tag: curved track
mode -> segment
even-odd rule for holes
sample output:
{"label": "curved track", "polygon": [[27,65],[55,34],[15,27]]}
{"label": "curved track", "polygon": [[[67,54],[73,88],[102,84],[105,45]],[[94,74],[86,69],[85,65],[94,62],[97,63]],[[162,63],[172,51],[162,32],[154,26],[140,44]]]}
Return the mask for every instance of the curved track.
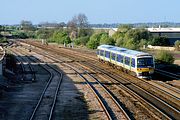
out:
{"label": "curved track", "polygon": [[16,56],[17,62],[19,62],[22,69],[22,79],[20,80],[29,81],[33,81],[31,82],[35,81],[36,77],[35,73],[31,64],[26,58],[26,56],[21,56],[23,55],[18,52],[19,51],[14,52],[16,51],[10,51]]}
{"label": "curved track", "polygon": [[[147,102],[144,103],[150,102],[149,103],[150,105],[153,110],[158,109],[156,110],[160,112],[158,113],[162,115],[162,119],[164,117],[168,119],[178,119],[180,117],[179,114],[179,107],[174,105],[172,107],[172,104],[168,103],[166,102],[168,101],[163,100],[159,97],[151,93],[148,92],[150,91],[147,91],[136,85],[136,83],[129,82],[128,83],[127,78],[123,78],[122,76],[112,74],[107,71],[108,70],[101,69],[96,66],[95,66],[92,68],[96,71],[100,71],[96,73],[102,73],[121,83],[121,86],[124,86],[124,90],[125,89],[129,88],[127,89],[131,92],[128,93],[134,93],[134,97],[135,95],[135,94],[141,97],[141,98],[138,99],[142,99]],[[89,64],[88,67],[92,67],[93,66],[92,62],[91,64],[86,62],[87,63],[81,62],[81,64],[85,64],[87,67],[87,64]],[[72,57],[70,58],[77,61],[78,60],[73,57],[75,54],[71,53],[72,54],[67,53]],[[77,56],[81,57],[80,56],[85,58],[82,54],[80,55],[76,55],[76,58]],[[134,78],[130,77],[129,80]],[[161,93],[165,94],[162,90]],[[172,98],[175,100],[176,100],[176,98]],[[118,80],[120,79],[121,81]],[[83,61],[82,59],[81,61]]]}
{"label": "curved track", "polygon": [[[124,109],[122,107],[117,99],[100,81],[91,74],[90,75],[87,71],[83,70],[84,72],[82,73],[78,72],[77,67],[76,68],[71,65],[70,65],[63,63],[67,66],[73,70],[83,79],[84,79],[95,95],[100,103],[106,114],[108,118],[108,119],[113,120],[113,119],[117,119],[118,116],[119,116],[118,113],[119,115],[120,113],[120,118],[118,118],[119,119],[123,119],[130,120],[129,116],[128,115]],[[100,95],[100,90],[101,89],[97,88],[97,83],[99,87],[101,87],[102,90],[101,91],[105,91],[106,95],[107,94],[104,98],[101,93]],[[113,106],[113,102],[115,104],[118,109],[119,110],[111,110],[115,108],[110,107]],[[107,98],[111,98],[111,103],[110,100],[107,100]],[[93,84],[94,82],[96,85],[96,86]],[[116,111],[116,115],[115,112],[112,111]],[[109,101],[110,103],[108,103]]]}
{"label": "curved track", "polygon": [[[56,69],[50,65],[46,64],[45,63],[42,67],[47,71],[49,72],[50,76],[50,77],[37,103],[29,119],[32,120],[44,120],[46,119],[51,120],[53,117],[53,113],[55,106],[58,93],[60,87],[62,82],[63,77],[63,73]],[[24,56],[26,56],[27,59],[25,60],[29,59],[28,61],[38,62],[37,61],[37,60],[31,58],[22,53],[22,51],[20,52],[19,50],[18,54],[20,54]]]}
{"label": "curved track", "polygon": [[[89,87],[93,92],[100,104],[106,114],[107,118],[107,119],[111,120],[119,118],[117,119],[123,119],[130,120],[130,119],[126,112],[121,106],[119,102],[106,87],[98,81],[98,79],[94,77],[94,76],[90,74],[85,71],[82,73],[78,72],[78,70],[77,70],[73,67],[65,63],[62,64],[66,66],[67,66],[71,69],[73,70],[87,83]],[[100,90],[105,92],[103,93],[105,93],[107,98],[103,97],[99,92],[99,90],[91,83],[95,83],[94,82],[98,84],[98,86],[102,89]],[[37,108],[35,108],[30,120],[31,120],[35,117],[33,117],[35,114],[37,110],[40,103],[40,101],[39,101],[36,107]],[[51,72],[50,71],[51,77],[50,79],[52,79],[52,75],[53,76]],[[44,92],[43,92],[41,96],[41,100],[44,93],[45,94]],[[42,61],[37,61],[42,63],[44,61],[40,60]],[[111,107],[112,105],[116,107],[113,108]],[[109,100],[106,99],[109,98]],[[110,102],[110,104],[107,103]],[[111,110],[114,109],[116,110]],[[92,81],[93,80],[95,81]],[[116,105],[113,105],[114,104]]]}

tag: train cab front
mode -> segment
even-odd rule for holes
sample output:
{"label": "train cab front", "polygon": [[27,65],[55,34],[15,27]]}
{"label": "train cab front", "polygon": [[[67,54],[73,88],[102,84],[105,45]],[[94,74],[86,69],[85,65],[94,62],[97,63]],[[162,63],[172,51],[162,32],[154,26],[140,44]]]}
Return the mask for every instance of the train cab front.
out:
{"label": "train cab front", "polygon": [[147,57],[149,58],[138,58],[137,61],[137,77],[140,78],[148,79],[152,77],[150,76],[152,76],[154,72],[154,67],[155,69],[154,65],[154,61],[152,57]]}

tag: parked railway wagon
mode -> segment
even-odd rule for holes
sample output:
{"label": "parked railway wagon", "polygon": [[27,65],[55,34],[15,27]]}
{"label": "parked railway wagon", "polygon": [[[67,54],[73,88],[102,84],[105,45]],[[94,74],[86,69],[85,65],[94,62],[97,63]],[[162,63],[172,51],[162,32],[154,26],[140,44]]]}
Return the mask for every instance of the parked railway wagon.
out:
{"label": "parked railway wagon", "polygon": [[114,46],[108,45],[99,45],[97,49],[97,57],[98,57],[100,61],[104,61],[114,65],[126,71],[127,72],[132,74],[138,77],[139,78],[151,78],[154,72],[155,67],[154,60],[153,56],[148,53],[132,50],[126,48],[122,48]]}

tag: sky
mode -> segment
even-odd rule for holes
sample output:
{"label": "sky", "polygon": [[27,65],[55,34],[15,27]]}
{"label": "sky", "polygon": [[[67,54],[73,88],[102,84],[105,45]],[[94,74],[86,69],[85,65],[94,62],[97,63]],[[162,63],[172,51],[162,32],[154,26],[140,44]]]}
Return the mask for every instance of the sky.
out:
{"label": "sky", "polygon": [[89,23],[95,24],[98,23],[102,24],[105,23],[131,23],[154,22],[180,22],[180,0],[0,0],[0,24],[19,24],[22,20],[26,20],[31,21],[34,25],[43,22],[63,22],[67,23],[75,15],[82,13],[86,15],[88,19]]}

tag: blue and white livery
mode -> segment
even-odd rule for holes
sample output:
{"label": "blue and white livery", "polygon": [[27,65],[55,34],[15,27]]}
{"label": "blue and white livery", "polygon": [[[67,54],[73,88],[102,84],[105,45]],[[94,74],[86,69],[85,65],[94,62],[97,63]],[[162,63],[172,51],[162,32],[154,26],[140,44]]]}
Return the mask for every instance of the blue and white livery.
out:
{"label": "blue and white livery", "polygon": [[155,67],[154,60],[153,56],[148,53],[132,50],[126,48],[122,48],[114,46],[108,45],[99,45],[97,49],[97,58],[98,56],[99,60],[104,61],[122,68],[126,70],[128,72],[130,72],[137,76],[139,78],[150,78],[151,76],[154,72]]}

